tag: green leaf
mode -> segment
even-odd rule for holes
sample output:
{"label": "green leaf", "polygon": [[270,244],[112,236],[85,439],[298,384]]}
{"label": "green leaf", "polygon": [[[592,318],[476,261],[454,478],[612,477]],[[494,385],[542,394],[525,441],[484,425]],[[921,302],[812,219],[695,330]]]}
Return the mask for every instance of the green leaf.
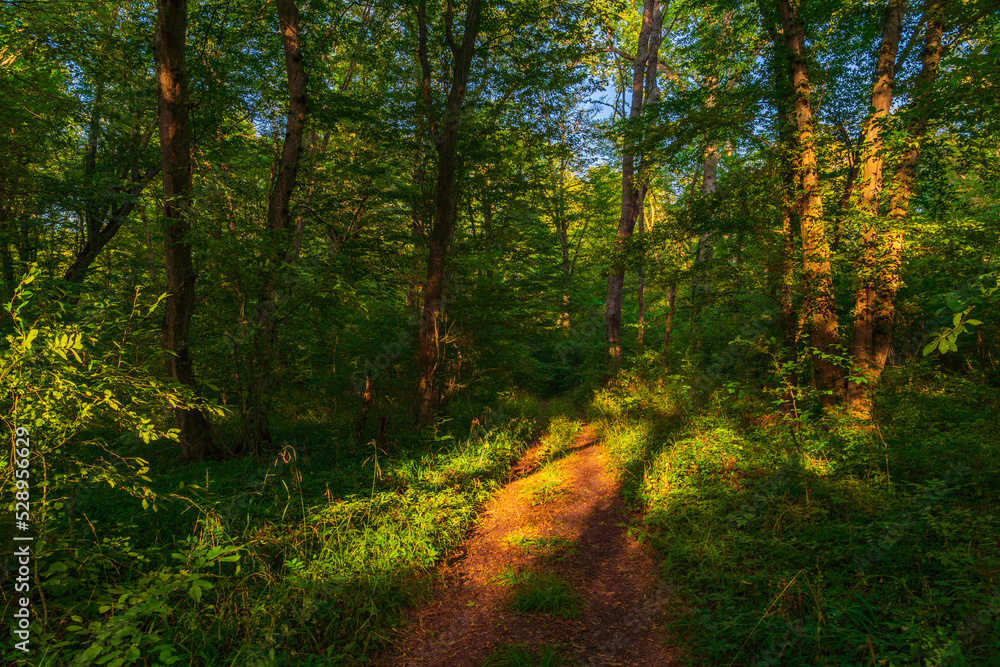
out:
{"label": "green leaf", "polygon": [[934,340],[926,345],[923,349],[923,356],[926,356],[932,353],[938,346],[939,342],[938,340]]}

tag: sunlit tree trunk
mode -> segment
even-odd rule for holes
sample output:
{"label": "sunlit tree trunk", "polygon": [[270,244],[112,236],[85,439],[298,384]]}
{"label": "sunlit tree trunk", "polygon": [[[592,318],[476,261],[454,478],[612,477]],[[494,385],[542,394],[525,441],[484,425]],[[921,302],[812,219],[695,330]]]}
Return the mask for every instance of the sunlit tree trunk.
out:
{"label": "sunlit tree trunk", "polygon": [[418,341],[419,372],[417,420],[424,425],[432,419],[437,408],[439,392],[436,377],[439,354],[439,330],[445,281],[446,262],[450,241],[454,231],[458,135],[470,66],[478,33],[481,0],[468,0],[462,39],[457,43],[453,37],[452,6],[450,0],[445,14],[446,42],[452,58],[450,89],[440,119],[434,108],[426,10],[426,0],[421,0],[418,9],[418,52],[421,68],[421,95],[431,137],[434,143],[438,158],[432,227],[427,233],[428,259],[423,308]]}
{"label": "sunlit tree trunk", "polygon": [[[647,100],[655,94],[655,75],[657,67],[662,19],[659,0],[645,0],[636,56],[633,65],[633,72],[630,119],[639,119]],[[622,159],[622,195],[621,212],[617,232],[618,244],[621,248],[632,235],[642,204],[645,188],[636,177],[636,164],[635,145],[630,137],[626,137]],[[605,310],[605,320],[609,356],[616,367],[620,364],[622,354],[621,331],[621,313],[625,270],[623,266],[614,267],[608,281]]]}
{"label": "sunlit tree trunk", "polygon": [[559,237],[561,254],[561,263],[563,290],[561,302],[561,313],[558,325],[563,329],[564,333],[568,333],[570,326],[570,317],[569,308],[571,296],[572,266],[570,255],[569,230],[570,224],[566,209],[565,198],[565,160],[561,160],[559,172],[559,188],[556,207],[555,222]]}
{"label": "sunlit tree trunk", "polygon": [[[194,388],[194,374],[188,336],[195,303],[195,274],[189,237],[190,227],[188,216],[191,193],[192,174],[185,49],[187,18],[187,0],[158,0],[155,56],[159,101],[159,127],[162,167],[164,211],[167,222],[165,252],[167,284],[170,295],[167,300],[162,343],[168,354],[168,370],[171,378]],[[200,410],[176,408],[174,412],[183,456],[191,460],[203,459],[212,447],[210,423]]]}
{"label": "sunlit tree trunk", "polygon": [[835,364],[820,355],[834,355],[838,335],[830,255],[822,215],[822,198],[819,188],[816,149],[811,104],[811,86],[808,72],[804,30],[799,14],[800,0],[778,0],[778,7],[789,64],[795,126],[794,148],[800,166],[797,176],[799,195],[795,208],[798,214],[803,253],[804,307],[810,326],[810,345],[819,352],[813,357],[817,388],[824,392],[821,399],[824,407],[832,405],[840,393],[841,371]]}
{"label": "sunlit tree trunk", "polygon": [[930,94],[937,79],[942,52],[943,18],[943,5],[939,2],[929,2],[925,11],[925,32],[921,71],[917,79],[917,87],[913,105],[915,114],[909,129],[910,142],[896,169],[895,190],[890,205],[890,231],[882,240],[876,292],[877,305],[874,319],[872,368],[877,377],[884,369],[892,343],[895,311],[895,300],[899,287],[903,245],[904,241],[902,223],[908,212],[910,202],[916,191],[915,175],[920,153],[920,145],[926,131],[928,107],[931,103]]}
{"label": "sunlit tree trunk", "polygon": [[271,436],[269,426],[269,397],[272,382],[281,274],[280,263],[294,263],[297,253],[296,239],[302,230],[293,229],[290,202],[301,160],[307,113],[307,81],[302,52],[298,9],[293,0],[277,0],[276,5],[281,30],[289,97],[289,108],[283,145],[268,203],[269,248],[266,257],[262,297],[257,305],[256,321],[252,334],[251,354],[248,364],[247,401],[243,429],[243,449],[257,453],[271,445]]}
{"label": "sunlit tree trunk", "polygon": [[861,191],[857,209],[863,218],[861,258],[858,267],[858,286],[855,292],[855,304],[851,353],[853,366],[847,388],[847,400],[851,414],[866,420],[870,416],[872,383],[878,380],[873,361],[873,333],[874,329],[878,231],[876,224],[879,197],[883,182],[883,146],[884,124],[892,105],[895,67],[902,26],[903,0],[891,0],[884,19],[881,44],[876,67],[871,104],[874,110],[866,122],[864,135]]}
{"label": "sunlit tree trunk", "polygon": [[[638,349],[641,354],[643,350],[646,326],[645,319],[645,284],[646,280],[645,251],[641,249],[639,255],[638,282],[636,291],[637,303],[637,317],[638,321],[637,342]],[[644,206],[641,202],[636,224],[636,232],[640,239],[645,232],[645,215]]]}

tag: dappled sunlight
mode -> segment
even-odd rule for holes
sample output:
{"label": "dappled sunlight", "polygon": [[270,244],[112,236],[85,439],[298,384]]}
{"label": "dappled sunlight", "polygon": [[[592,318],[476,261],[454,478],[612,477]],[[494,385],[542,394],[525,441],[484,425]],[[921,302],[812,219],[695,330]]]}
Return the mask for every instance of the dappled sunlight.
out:
{"label": "dappled sunlight", "polygon": [[[975,495],[969,495],[970,468],[940,468],[931,482],[906,482],[910,457],[929,455],[920,443],[897,440],[907,412],[898,410],[876,433],[860,434],[849,425],[828,432],[807,424],[745,429],[731,422],[724,412],[687,419],[681,429],[666,427],[659,416],[643,417],[632,407],[604,425],[603,434],[626,490],[645,509],[644,534],[661,554],[665,579],[676,584],[696,611],[675,624],[676,631],[693,634],[706,649],[721,656],[741,652],[749,662],[805,654],[817,644],[840,654],[908,655],[912,648],[937,636],[930,628],[970,605],[990,605],[988,595],[965,601],[963,592],[991,582],[981,573],[995,566],[999,533],[988,514],[974,515]],[[925,428],[915,439],[934,442],[936,428]],[[926,571],[938,571],[935,588],[929,587]],[[967,432],[963,437],[981,441],[983,433]],[[975,445],[962,451],[975,454]]]}
{"label": "dappled sunlight", "polygon": [[[415,613],[411,632],[402,639],[400,653],[387,657],[384,664],[415,664],[421,661],[459,666],[478,665],[495,649],[509,645],[549,646],[565,657],[586,661],[629,660],[631,664],[672,664],[658,634],[650,631],[663,613],[664,597],[655,595],[655,579],[648,557],[635,539],[629,537],[627,516],[620,514],[617,485],[607,473],[604,448],[595,443],[592,428],[569,427],[557,420],[547,434],[528,454],[524,474],[510,484],[490,503],[459,557],[446,571],[435,600]],[[569,440],[558,449],[565,450],[563,457],[547,461],[555,439]],[[557,480],[567,492],[559,493],[548,490]]]}

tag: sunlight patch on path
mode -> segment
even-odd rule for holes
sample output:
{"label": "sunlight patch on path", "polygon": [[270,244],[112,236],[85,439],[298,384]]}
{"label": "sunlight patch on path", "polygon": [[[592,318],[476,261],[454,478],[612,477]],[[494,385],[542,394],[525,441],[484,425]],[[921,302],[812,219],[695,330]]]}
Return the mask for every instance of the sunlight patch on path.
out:
{"label": "sunlight patch on path", "polygon": [[440,567],[433,600],[411,614],[393,640],[398,650],[377,663],[384,665],[439,665],[443,667],[479,667],[493,654],[514,645],[554,651],[567,665],[673,665],[679,660],[679,650],[664,645],[663,626],[670,598],[655,577],[655,564],[646,549],[626,533],[629,517],[620,500],[617,483],[607,469],[607,454],[588,425],[576,438],[565,457],[539,466],[543,445],[532,446],[517,467],[521,475],[505,487],[486,508],[469,537]]}

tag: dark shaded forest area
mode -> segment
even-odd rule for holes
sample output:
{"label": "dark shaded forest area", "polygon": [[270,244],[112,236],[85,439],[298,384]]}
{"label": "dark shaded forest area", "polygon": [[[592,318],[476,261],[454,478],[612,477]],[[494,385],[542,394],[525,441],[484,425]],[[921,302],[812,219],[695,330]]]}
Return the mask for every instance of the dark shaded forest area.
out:
{"label": "dark shaded forest area", "polygon": [[[1000,665],[1000,142],[1000,4],[995,0],[465,0],[155,0],[0,0],[0,416],[9,447],[1,448],[3,663],[37,665],[350,665],[365,664]],[[491,555],[497,609],[539,627],[580,628],[542,645],[498,638],[440,664],[403,657],[415,611],[444,598],[437,588],[493,498],[519,498],[531,512],[568,513],[597,460],[612,476],[586,492],[611,494],[624,509],[621,542],[643,551],[668,605],[648,624],[666,657],[598,659],[585,638],[597,608],[586,580],[560,569],[586,540],[519,531],[491,553],[532,554],[532,562]]]}

